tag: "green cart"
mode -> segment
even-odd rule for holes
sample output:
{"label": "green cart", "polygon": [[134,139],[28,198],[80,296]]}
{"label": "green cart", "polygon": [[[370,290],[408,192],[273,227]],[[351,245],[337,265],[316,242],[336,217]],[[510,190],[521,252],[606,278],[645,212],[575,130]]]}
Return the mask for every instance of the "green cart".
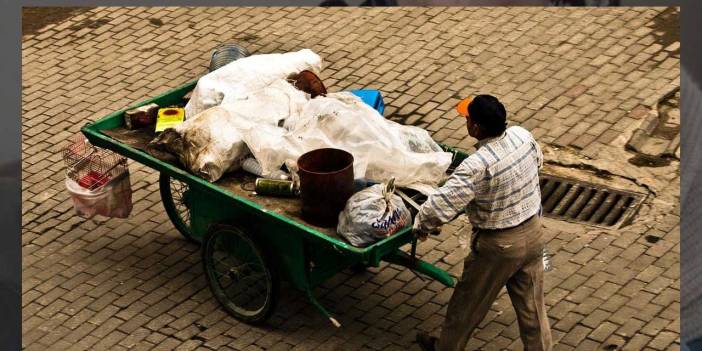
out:
{"label": "green cart", "polygon": [[[124,127],[123,112],[129,109],[151,103],[166,106],[183,104],[186,94],[194,88],[196,80],[154,98],[113,113],[97,121],[85,125],[81,131],[93,145],[111,150],[160,172],[160,193],[169,218],[184,237],[196,243],[200,243],[204,268],[211,291],[227,312],[239,320],[250,323],[262,322],[273,313],[279,296],[280,279],[284,278],[305,294],[311,303],[335,325],[340,325],[313,296],[312,289],[339,272],[350,267],[376,267],[383,261],[403,266],[436,280],[449,287],[454,286],[454,280],[446,271],[414,257],[416,242],[409,226],[390,237],[364,248],[353,247],[335,233],[334,229],[316,227],[301,220],[301,204],[299,198],[280,198],[257,196],[250,187],[254,177],[243,172],[227,174],[217,182],[211,183],[183,170],[174,162],[163,161],[146,151],[148,142],[154,137],[153,132],[141,130],[129,131]],[[468,155],[446,147],[454,156],[453,168]],[[412,254],[402,251],[399,247],[412,243]],[[382,113],[382,98],[377,94],[379,101],[371,102]],[[368,103],[364,94],[358,94]]]}

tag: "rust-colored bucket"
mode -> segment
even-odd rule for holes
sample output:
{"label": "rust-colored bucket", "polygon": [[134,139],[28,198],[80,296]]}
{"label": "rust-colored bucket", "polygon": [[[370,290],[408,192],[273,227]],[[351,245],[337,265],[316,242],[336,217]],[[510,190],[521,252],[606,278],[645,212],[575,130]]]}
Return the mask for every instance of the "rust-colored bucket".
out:
{"label": "rust-colored bucket", "polygon": [[354,159],[351,154],[343,150],[331,148],[324,148],[310,151],[299,157],[297,162],[299,170],[300,182],[300,195],[302,199],[302,216],[309,223],[323,227],[331,227],[337,224],[339,214],[344,208],[347,201],[353,193],[354,185],[353,163]]}

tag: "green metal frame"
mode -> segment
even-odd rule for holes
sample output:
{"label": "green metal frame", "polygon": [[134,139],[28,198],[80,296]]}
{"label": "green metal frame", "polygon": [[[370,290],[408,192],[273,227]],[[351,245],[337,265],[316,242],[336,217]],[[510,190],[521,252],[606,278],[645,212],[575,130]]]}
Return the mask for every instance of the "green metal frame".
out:
{"label": "green metal frame", "polygon": [[[166,93],[112,113],[96,122],[87,123],[81,130],[92,144],[115,152],[188,184],[190,188],[189,198],[193,236],[199,243],[212,224],[225,223],[239,225],[252,235],[261,236],[262,241],[270,245],[268,250],[275,254],[278,270],[298,289],[305,293],[312,303],[337,326],[338,324],[313,296],[312,289],[342,270],[356,264],[376,267],[383,261],[404,266],[437,280],[448,287],[454,286],[454,279],[445,271],[433,265],[409,255],[399,249],[410,242],[414,247],[416,243],[409,226],[390,237],[364,248],[357,248],[345,242],[326,235],[284,216],[266,209],[256,203],[241,197],[172,165],[159,160],[143,151],[130,147],[102,133],[102,131],[123,126],[123,112],[129,109],[151,103],[163,106],[179,103],[183,96],[193,89],[197,81],[192,81]],[[465,153],[442,145],[445,150],[455,153],[454,166],[467,157]],[[256,223],[255,227],[247,227],[246,223]]]}

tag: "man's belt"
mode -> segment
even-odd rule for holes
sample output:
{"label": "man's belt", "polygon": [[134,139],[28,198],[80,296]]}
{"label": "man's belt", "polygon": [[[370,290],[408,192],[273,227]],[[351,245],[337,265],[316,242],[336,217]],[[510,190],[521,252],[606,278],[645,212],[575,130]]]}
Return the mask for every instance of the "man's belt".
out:
{"label": "man's belt", "polygon": [[538,215],[536,213],[528,218],[516,225],[508,227],[503,228],[491,229],[485,229],[477,227],[474,227],[473,231],[488,232],[493,232],[510,230],[518,227],[528,222]]}

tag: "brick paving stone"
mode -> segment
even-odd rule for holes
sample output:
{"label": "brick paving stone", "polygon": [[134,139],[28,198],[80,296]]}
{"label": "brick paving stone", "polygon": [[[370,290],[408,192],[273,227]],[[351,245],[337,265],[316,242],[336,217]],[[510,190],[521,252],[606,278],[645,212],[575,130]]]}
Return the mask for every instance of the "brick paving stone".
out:
{"label": "brick paving stone", "polygon": [[[131,162],[135,207],[131,219],[82,220],[75,217],[64,187],[60,152],[63,141],[85,123],[140,100],[174,88],[205,73],[211,49],[224,39],[240,41],[253,53],[279,52],[309,47],[324,56],[323,79],[331,91],[364,87],[380,88],[385,98],[387,118],[426,128],[436,140],[472,152],[475,144],[453,109],[459,98],[478,92],[493,93],[505,102],[511,121],[532,131],[544,147],[555,147],[597,160],[612,145],[622,145],[659,96],[679,84],[679,41],[663,44],[656,39],[654,18],[663,8],[560,9],[512,8],[256,8],[98,7],[23,37],[23,163],[23,346],[28,350],[45,348],[159,350],[412,349],[415,331],[439,333],[451,291],[435,282],[423,282],[405,269],[383,264],[360,277],[343,272],[324,284],[322,302],[336,312],[345,327],[334,329],[295,291],[264,328],[245,325],[224,314],[207,288],[199,261],[199,249],[178,235],[163,212],[155,172]],[[621,229],[610,237],[586,238],[559,221],[544,219],[556,270],[546,275],[546,299],[557,350],[593,350],[613,343],[625,350],[658,350],[679,348],[679,215],[670,215],[657,222],[655,231]],[[521,350],[515,315],[504,290],[469,344],[469,348]],[[457,275],[462,270],[462,253],[455,249],[460,224],[419,246],[418,256]],[[647,234],[662,238],[653,245],[641,239]],[[666,191],[679,193],[679,176]],[[106,20],[91,28],[84,25],[100,17]]]}

